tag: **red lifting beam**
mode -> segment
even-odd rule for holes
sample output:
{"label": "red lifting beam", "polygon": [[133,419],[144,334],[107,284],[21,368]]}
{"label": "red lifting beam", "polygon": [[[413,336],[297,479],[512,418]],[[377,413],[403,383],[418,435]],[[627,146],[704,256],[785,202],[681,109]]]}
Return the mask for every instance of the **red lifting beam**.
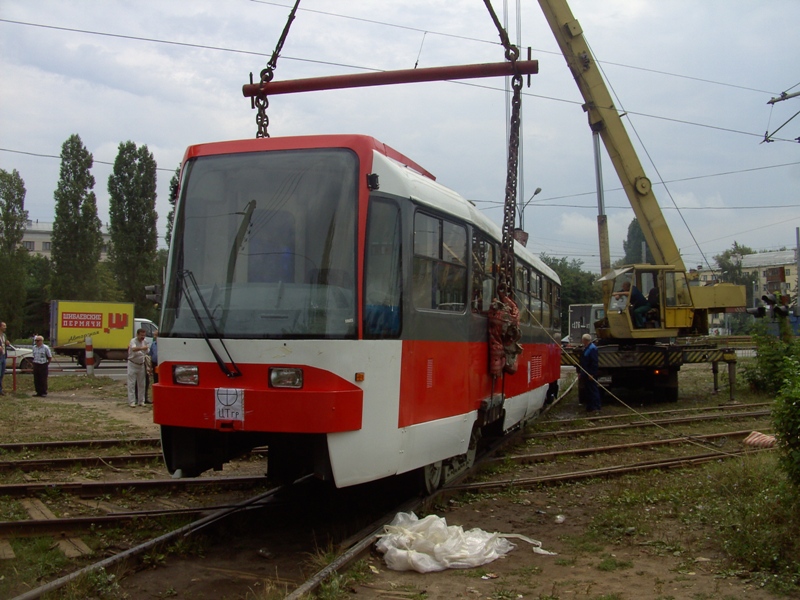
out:
{"label": "red lifting beam", "polygon": [[516,74],[527,75],[538,73],[538,60],[516,61],[516,67],[509,62],[412,69],[302,79],[283,81],[272,81],[265,84],[255,83],[243,85],[243,95],[248,98],[263,94],[268,96],[291,93],[408,83],[468,79],[502,76],[512,76]]}

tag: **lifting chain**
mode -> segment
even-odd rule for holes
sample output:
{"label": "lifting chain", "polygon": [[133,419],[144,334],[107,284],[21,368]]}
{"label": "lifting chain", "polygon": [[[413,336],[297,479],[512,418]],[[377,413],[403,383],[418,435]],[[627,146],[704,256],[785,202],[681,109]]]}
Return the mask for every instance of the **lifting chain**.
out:
{"label": "lifting chain", "polygon": [[513,288],[514,252],[514,228],[516,209],[518,162],[522,76],[517,74],[512,77],[512,97],[506,187],[505,191],[504,214],[502,229],[502,240],[499,283],[498,281],[498,293],[501,298],[510,295]]}
{"label": "lifting chain", "polygon": [[519,55],[519,49],[510,43],[509,39],[492,8],[490,0],[483,0],[498,30],[505,52],[506,59],[511,62],[515,72],[511,79],[512,91],[507,172],[502,231],[502,242],[498,276],[497,298],[493,299],[489,312],[489,372],[494,377],[500,377],[503,373],[514,374],[518,367],[518,358],[522,351],[520,344],[519,311],[512,297],[514,274],[514,226],[516,211],[517,185],[519,166],[518,162],[522,77],[516,68],[516,61]]}
{"label": "lifting chain", "polygon": [[[498,296],[502,299],[508,297],[513,289],[514,249],[514,226],[516,211],[520,117],[522,78],[521,74],[515,73],[512,78],[512,94],[507,173],[504,208],[504,216],[502,230],[502,242],[498,282]],[[519,49],[510,42],[507,33],[498,19],[491,5],[491,0],[483,0],[498,31],[502,44],[505,49],[505,57],[516,67],[516,61],[519,56]]]}
{"label": "lifting chain", "polygon": [[[288,34],[291,25],[295,17],[300,1],[296,0],[295,4],[290,13],[281,36],[271,57],[266,67],[260,73],[260,79],[261,89],[274,78],[274,71],[277,66],[277,61]],[[265,91],[261,91],[257,96],[253,97],[252,102],[252,107],[257,109],[257,114],[256,118],[257,128],[256,138],[262,138],[269,137],[268,131],[269,119],[266,113],[269,104],[267,96]],[[250,78],[252,84],[252,72]]]}

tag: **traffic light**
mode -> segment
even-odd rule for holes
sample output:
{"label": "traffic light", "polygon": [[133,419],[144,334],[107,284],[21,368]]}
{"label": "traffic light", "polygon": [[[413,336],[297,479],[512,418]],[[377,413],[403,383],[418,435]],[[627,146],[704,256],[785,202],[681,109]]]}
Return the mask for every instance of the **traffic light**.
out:
{"label": "traffic light", "polygon": [[747,308],[746,311],[747,313],[752,315],[756,318],[762,318],[766,316],[766,308],[763,306],[752,308]]}
{"label": "traffic light", "polygon": [[157,285],[150,285],[145,287],[146,295],[146,299],[152,301],[157,304],[161,304],[161,286]]}
{"label": "traffic light", "polygon": [[773,311],[774,311],[774,315],[782,317],[787,317],[789,314],[789,309],[787,306],[783,305],[775,305]]}
{"label": "traffic light", "polygon": [[[779,303],[779,299],[772,293],[768,293],[763,295],[762,294],[762,299],[767,305],[767,311],[770,317],[774,318],[777,317],[787,317],[789,313],[789,308],[783,303]],[[785,303],[785,298],[781,296],[780,301]]]}

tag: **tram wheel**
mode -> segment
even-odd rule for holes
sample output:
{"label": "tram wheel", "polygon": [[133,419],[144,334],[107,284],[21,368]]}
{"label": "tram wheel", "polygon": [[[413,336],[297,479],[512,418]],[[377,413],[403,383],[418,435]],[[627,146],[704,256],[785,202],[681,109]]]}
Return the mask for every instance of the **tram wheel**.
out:
{"label": "tram wheel", "polygon": [[424,492],[428,494],[431,494],[441,487],[443,472],[443,465],[442,461],[437,461],[437,462],[426,465],[420,469],[421,487]]}

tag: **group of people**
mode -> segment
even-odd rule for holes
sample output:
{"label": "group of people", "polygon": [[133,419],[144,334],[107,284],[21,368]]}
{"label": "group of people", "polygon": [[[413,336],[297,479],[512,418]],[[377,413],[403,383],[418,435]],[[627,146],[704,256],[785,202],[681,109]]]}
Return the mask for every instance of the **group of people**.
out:
{"label": "group of people", "polygon": [[150,402],[147,398],[147,391],[151,372],[154,384],[158,382],[158,374],[156,368],[158,364],[157,343],[158,332],[154,332],[153,342],[149,344],[146,339],[146,329],[140,328],[136,331],[136,336],[131,340],[128,346],[127,371],[127,383],[128,401],[130,407],[143,406]]}
{"label": "group of people", "polygon": [[[158,363],[157,344],[157,332],[154,333],[153,343],[147,344],[145,329],[139,328],[128,346],[127,380],[128,400],[131,407],[139,405],[144,406],[147,402],[147,391],[151,372],[154,384],[158,382],[158,376],[156,367]],[[53,357],[51,349],[45,344],[43,336],[35,334],[32,358],[33,363],[34,397],[47,397],[49,365]],[[4,396],[3,381],[6,369],[7,353],[9,349],[15,349],[9,341],[6,334],[7,326],[5,322],[0,322],[0,396]]]}
{"label": "group of people", "polygon": [[[44,338],[40,335],[35,335],[32,358],[33,363],[34,397],[46,397],[48,389],[48,378],[49,364],[52,359],[52,352],[48,346],[44,344]],[[7,324],[4,322],[0,322],[0,396],[4,396],[3,385],[3,380],[7,365],[7,354],[8,350],[15,350],[14,346],[9,341],[6,334]]]}

